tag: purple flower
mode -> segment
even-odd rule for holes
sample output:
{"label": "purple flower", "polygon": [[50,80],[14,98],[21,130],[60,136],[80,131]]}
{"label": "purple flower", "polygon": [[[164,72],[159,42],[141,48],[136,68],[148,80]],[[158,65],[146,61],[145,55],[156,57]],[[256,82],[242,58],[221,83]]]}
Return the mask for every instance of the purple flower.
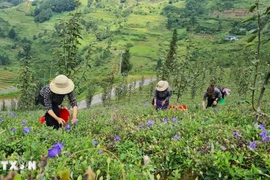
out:
{"label": "purple flower", "polygon": [[269,141],[270,139],[269,140],[270,136],[267,136],[267,131],[263,130],[265,131],[263,131],[259,134],[262,138],[263,141]]}
{"label": "purple flower", "polygon": [[181,124],[180,120],[179,122],[178,120],[178,124]]}
{"label": "purple flower", "polygon": [[270,141],[270,136],[266,136],[261,139],[264,141]]}
{"label": "purple flower", "polygon": [[95,139],[92,144],[95,146],[99,145],[98,144],[98,143]]}
{"label": "purple flower", "polygon": [[24,130],[23,130],[25,134],[29,133],[30,131],[30,127],[24,127]]}
{"label": "purple flower", "polygon": [[265,130],[265,128],[263,124],[260,124],[258,127],[258,129]]}
{"label": "purple flower", "polygon": [[74,122],[74,124],[77,124],[78,123],[78,119],[75,119]]}
{"label": "purple flower", "polygon": [[259,134],[262,138],[267,136],[267,131],[263,130],[265,131],[263,131]]}
{"label": "purple flower", "polygon": [[176,135],[175,134],[174,138],[177,142],[179,139],[180,138]]}
{"label": "purple flower", "polygon": [[114,140],[117,141],[121,140],[119,139],[121,138],[117,135],[116,135]]}
{"label": "purple flower", "polygon": [[16,113],[12,111],[9,112],[10,116],[15,117],[16,115]]}
{"label": "purple flower", "polygon": [[163,122],[167,123],[168,121],[168,119],[167,118],[163,118]]}
{"label": "purple flower", "polygon": [[140,124],[139,128],[143,128],[142,124],[141,126]]}
{"label": "purple flower", "polygon": [[256,148],[256,142],[254,141],[252,142],[250,142],[249,148],[254,149]]}
{"label": "purple flower", "polygon": [[101,154],[104,152],[101,150],[99,150],[98,153]]}
{"label": "purple flower", "polygon": [[54,147],[59,149],[61,151],[63,148],[63,144],[60,142],[59,142],[55,144]]}
{"label": "purple flower", "polygon": [[176,120],[176,116],[172,116],[172,122],[175,122]]}
{"label": "purple flower", "polygon": [[240,135],[236,132],[234,132],[233,135],[235,138],[239,137]]}
{"label": "purple flower", "polygon": [[71,127],[68,123],[68,125],[66,125],[66,129],[68,132],[71,128]]}
{"label": "purple flower", "polygon": [[48,154],[47,157],[50,158],[54,157],[58,155],[60,151],[56,148],[52,148],[48,150]]}
{"label": "purple flower", "polygon": [[154,123],[153,119],[152,121],[151,119],[149,122],[148,120],[147,126],[149,127],[153,125]]}
{"label": "purple flower", "polygon": [[17,130],[13,127],[12,126],[11,131],[15,132]]}
{"label": "purple flower", "polygon": [[93,118],[93,116],[90,116],[89,119],[92,120]]}
{"label": "purple flower", "polygon": [[22,120],[22,126],[24,126],[26,122],[26,120]]}
{"label": "purple flower", "polygon": [[62,150],[63,148],[63,146],[61,142],[59,142],[55,144],[53,148],[48,149],[48,153],[47,157],[50,158],[57,156]]}
{"label": "purple flower", "polygon": [[0,118],[0,122],[3,122],[5,120],[2,118]]}

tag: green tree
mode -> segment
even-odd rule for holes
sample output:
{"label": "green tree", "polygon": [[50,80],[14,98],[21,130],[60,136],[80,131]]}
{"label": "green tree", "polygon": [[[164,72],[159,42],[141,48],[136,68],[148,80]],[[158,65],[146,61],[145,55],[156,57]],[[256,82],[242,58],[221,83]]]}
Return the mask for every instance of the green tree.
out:
{"label": "green tree", "polygon": [[10,64],[10,60],[8,56],[9,55],[4,54],[6,53],[1,53],[0,56],[0,64],[3,65],[9,65]]}
{"label": "green tree", "polygon": [[121,72],[123,72],[127,73],[132,69],[132,65],[130,61],[131,56],[129,50],[130,49],[126,49],[124,53],[122,53],[122,57],[121,68]]}
{"label": "green tree", "polygon": [[177,43],[177,31],[178,30],[174,29],[171,42],[170,43],[170,48],[168,53],[167,56],[165,63],[166,67],[169,70],[167,71],[171,71],[173,67],[174,62],[176,57]]}
{"label": "green tree", "polygon": [[9,38],[14,39],[15,39],[17,35],[16,34],[15,30],[12,28],[9,32],[8,34]]}
{"label": "green tree", "polygon": [[0,37],[4,38],[6,35],[5,34],[5,30],[0,27]]}
{"label": "green tree", "polygon": [[[247,47],[251,47],[252,49],[255,45],[255,51],[254,55],[256,59],[251,62],[254,66],[254,76],[251,89],[252,94],[251,99],[252,97],[252,107],[256,114],[257,121],[261,112],[261,105],[264,94],[270,78],[270,70],[269,61],[263,61],[263,59],[261,53],[262,38],[263,32],[268,27],[270,15],[270,6],[268,7],[263,11],[262,10],[260,6],[260,0],[256,0],[255,2],[249,9],[250,13],[255,11],[258,15],[250,17],[245,20],[241,21],[244,23],[252,21],[257,23],[257,28],[251,31],[254,33],[249,37],[247,43],[248,41]],[[262,79],[262,85],[258,90],[258,79],[260,74],[263,74]],[[259,95],[256,104],[255,101],[256,91],[259,91]],[[257,38],[257,43],[252,42]],[[268,37],[265,43],[270,41]],[[264,68],[267,67],[267,69]]]}
{"label": "green tree", "polygon": [[87,7],[90,7],[92,4],[94,0],[88,0]]}
{"label": "green tree", "polygon": [[80,41],[78,40],[82,39],[81,32],[82,28],[80,23],[81,13],[78,12],[78,9],[76,9],[75,13],[71,13],[69,14],[70,18],[66,21],[62,19],[58,19],[61,21],[58,25],[58,31],[60,39],[59,44],[61,48],[57,49],[55,53],[57,56],[56,65],[58,74],[64,74],[69,77],[71,77],[74,75],[75,69],[79,64],[79,59],[78,46],[80,45]]}
{"label": "green tree", "polygon": [[[27,45],[24,44],[22,47],[21,58],[20,57],[21,62],[21,66],[18,77],[18,84],[17,86],[20,91],[21,95],[18,102],[18,108],[20,109],[27,110],[34,109],[35,105],[36,96],[38,89],[37,82],[34,75],[34,72],[31,67],[31,57],[30,53],[31,49],[31,43],[27,43]],[[24,43],[25,42],[30,42],[25,38]]]}
{"label": "green tree", "polygon": [[48,20],[52,17],[52,10],[50,9],[42,9],[44,10],[40,10],[42,11],[36,15],[34,19],[35,22],[39,22],[40,23],[44,22]]}

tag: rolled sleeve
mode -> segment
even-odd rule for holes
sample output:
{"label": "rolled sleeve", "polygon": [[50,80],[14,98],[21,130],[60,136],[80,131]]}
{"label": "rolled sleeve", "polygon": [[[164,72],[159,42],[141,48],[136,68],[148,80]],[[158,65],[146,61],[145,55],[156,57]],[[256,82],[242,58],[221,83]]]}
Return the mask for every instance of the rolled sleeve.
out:
{"label": "rolled sleeve", "polygon": [[168,87],[168,96],[166,98],[167,102],[169,100],[172,95],[172,88],[170,87]]}
{"label": "rolled sleeve", "polygon": [[44,91],[43,98],[44,96],[44,106],[47,112],[48,111],[52,109],[52,101],[50,97],[51,96],[50,91]]}
{"label": "rolled sleeve", "polygon": [[74,94],[74,92],[72,92],[68,94],[68,96],[70,104],[72,107],[77,106],[77,103],[76,98]]}

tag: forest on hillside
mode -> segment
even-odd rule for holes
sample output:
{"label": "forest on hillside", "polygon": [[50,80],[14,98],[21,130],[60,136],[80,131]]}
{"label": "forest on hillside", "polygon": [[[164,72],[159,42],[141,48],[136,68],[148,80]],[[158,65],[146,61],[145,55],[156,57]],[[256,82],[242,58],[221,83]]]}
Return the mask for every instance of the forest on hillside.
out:
{"label": "forest on hillside", "polygon": [[[94,77],[101,79],[111,73],[112,63],[122,57],[122,53],[127,53],[130,64],[127,65],[129,74],[142,74],[146,73],[155,74],[169,50],[169,44],[173,30],[177,30],[177,52],[179,61],[183,61],[186,56],[192,62],[203,62],[207,63],[214,62],[223,67],[231,67],[237,64],[237,60],[249,61],[254,53],[244,48],[250,35],[256,33],[257,21],[241,22],[246,18],[255,16],[254,12],[249,12],[249,7],[253,5],[253,0],[233,0],[227,1],[217,0],[213,1],[207,0],[188,0],[184,1],[174,0],[139,1],[135,0],[117,1],[98,0],[68,1],[55,1],[49,0],[28,2],[22,1],[1,1],[1,3],[11,3],[13,7],[3,8],[0,12],[0,37],[1,41],[0,48],[0,65],[4,71],[17,72],[23,64],[22,58],[28,57],[31,68],[42,83],[46,83],[59,69],[51,67],[62,67],[61,61],[72,54],[74,62],[70,65],[71,69],[91,66],[95,70],[88,71],[88,76],[96,80]],[[266,27],[263,32],[261,53],[262,57],[267,57],[269,31]],[[64,38],[73,38],[72,43],[73,48],[71,54],[65,54],[62,47],[69,48]],[[264,9],[267,5],[267,1],[262,0],[259,8]],[[269,20],[269,16],[265,16],[261,22],[265,25]],[[241,40],[232,40],[226,39],[228,34]]]}

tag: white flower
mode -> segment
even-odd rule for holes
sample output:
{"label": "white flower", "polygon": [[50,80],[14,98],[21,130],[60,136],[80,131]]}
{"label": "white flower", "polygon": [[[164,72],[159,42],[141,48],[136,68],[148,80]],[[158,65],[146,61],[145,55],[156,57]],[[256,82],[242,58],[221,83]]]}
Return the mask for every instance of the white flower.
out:
{"label": "white flower", "polygon": [[150,163],[150,159],[149,156],[145,155],[143,158],[144,162],[144,165],[146,165]]}

